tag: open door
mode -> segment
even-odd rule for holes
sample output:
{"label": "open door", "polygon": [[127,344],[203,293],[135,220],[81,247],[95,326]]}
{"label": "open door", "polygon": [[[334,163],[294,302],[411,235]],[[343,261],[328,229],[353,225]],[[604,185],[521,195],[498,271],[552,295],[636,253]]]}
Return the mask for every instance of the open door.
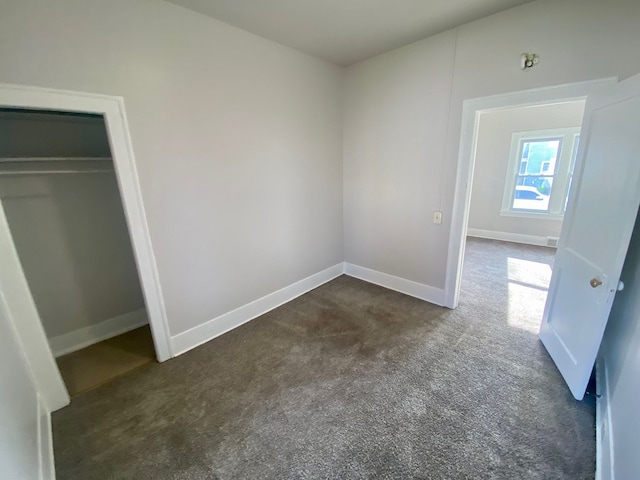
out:
{"label": "open door", "polygon": [[582,399],[597,355],[616,291],[640,203],[640,74],[611,87],[607,87],[587,101],[578,158],[540,330],[540,338],[554,361],[576,399]]}

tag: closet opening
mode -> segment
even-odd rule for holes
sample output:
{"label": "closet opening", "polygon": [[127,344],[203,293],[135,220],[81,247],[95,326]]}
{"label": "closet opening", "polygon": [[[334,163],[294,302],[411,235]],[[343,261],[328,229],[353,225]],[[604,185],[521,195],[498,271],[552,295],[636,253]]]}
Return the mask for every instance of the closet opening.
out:
{"label": "closet opening", "polygon": [[105,121],[103,115],[17,108],[0,108],[0,199],[18,257],[53,355],[71,397],[96,387],[141,366],[154,361],[156,357],[146,307],[113,160]]}

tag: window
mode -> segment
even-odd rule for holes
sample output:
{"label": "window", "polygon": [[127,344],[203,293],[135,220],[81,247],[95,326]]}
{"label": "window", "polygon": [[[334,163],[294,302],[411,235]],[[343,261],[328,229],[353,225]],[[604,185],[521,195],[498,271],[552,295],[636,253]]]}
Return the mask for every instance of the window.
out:
{"label": "window", "polygon": [[580,128],[565,128],[553,130],[515,133],[512,137],[511,150],[507,171],[501,215],[514,216],[530,216],[561,219],[566,208],[569,189],[571,184],[579,140]]}

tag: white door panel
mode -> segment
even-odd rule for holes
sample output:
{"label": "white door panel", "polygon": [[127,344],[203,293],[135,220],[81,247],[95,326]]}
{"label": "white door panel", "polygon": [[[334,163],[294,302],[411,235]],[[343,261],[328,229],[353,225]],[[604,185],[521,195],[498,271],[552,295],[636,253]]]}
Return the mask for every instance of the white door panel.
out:
{"label": "white door panel", "polygon": [[540,331],[540,337],[567,383],[576,399],[582,399],[593,367],[615,294],[640,202],[640,75],[611,88],[596,98],[588,98],[578,161],[559,245]]}

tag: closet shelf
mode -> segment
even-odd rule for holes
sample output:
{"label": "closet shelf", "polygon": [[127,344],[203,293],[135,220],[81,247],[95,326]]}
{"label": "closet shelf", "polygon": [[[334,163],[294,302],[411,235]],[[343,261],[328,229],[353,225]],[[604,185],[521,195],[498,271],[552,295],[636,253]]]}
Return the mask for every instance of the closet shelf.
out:
{"label": "closet shelf", "polygon": [[0,176],[11,175],[65,174],[82,173],[109,173],[114,172],[113,163],[111,157],[0,157]]}

